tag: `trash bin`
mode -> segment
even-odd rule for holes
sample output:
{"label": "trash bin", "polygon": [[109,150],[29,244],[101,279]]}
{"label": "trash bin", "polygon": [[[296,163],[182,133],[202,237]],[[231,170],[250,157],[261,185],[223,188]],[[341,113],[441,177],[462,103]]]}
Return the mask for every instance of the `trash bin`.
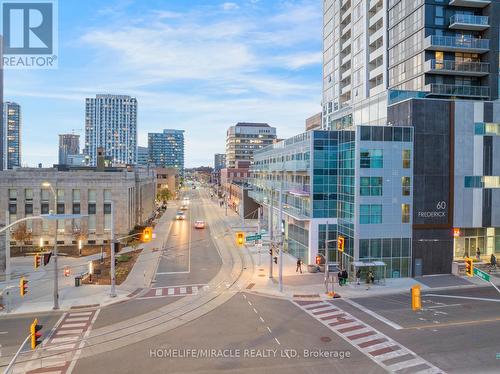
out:
{"label": "trash bin", "polygon": [[81,276],[76,276],[75,279],[75,287],[79,287],[81,284]]}
{"label": "trash bin", "polygon": [[308,265],[307,268],[308,272],[311,273],[316,273],[318,269],[317,265]]}

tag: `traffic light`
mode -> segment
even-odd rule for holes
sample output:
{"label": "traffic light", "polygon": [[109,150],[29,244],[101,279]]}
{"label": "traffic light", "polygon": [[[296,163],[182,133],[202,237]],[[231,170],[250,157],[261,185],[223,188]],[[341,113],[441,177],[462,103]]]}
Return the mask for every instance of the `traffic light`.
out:
{"label": "traffic light", "polygon": [[45,267],[49,262],[52,255],[52,252],[48,252],[50,253],[44,253],[43,256],[43,263]]}
{"label": "traffic light", "polygon": [[37,254],[34,257],[34,268],[37,269],[41,266],[41,256]]}
{"label": "traffic light", "polygon": [[321,263],[321,256],[319,255],[317,255],[315,261],[316,259],[316,265],[320,265]]}
{"label": "traffic light", "polygon": [[42,342],[38,339],[40,339],[42,335],[40,331],[42,327],[43,326],[38,325],[38,321],[36,318],[30,326],[31,347],[32,351],[33,350]]}
{"label": "traffic light", "polygon": [[273,249],[271,247],[269,250],[269,253],[272,257],[273,253]]}
{"label": "traffic light", "polygon": [[415,285],[411,287],[411,294],[412,310],[417,311],[415,310],[419,310],[422,308],[421,303],[421,296],[420,285]]}
{"label": "traffic light", "polygon": [[71,273],[71,271],[69,267],[65,267],[67,268],[64,268],[64,275],[65,277],[69,277]]}
{"label": "traffic light", "polygon": [[278,262],[278,258],[276,256],[272,258],[274,259],[273,260],[276,265]]}
{"label": "traffic light", "polygon": [[20,294],[23,298],[28,292],[28,281],[23,278],[25,277],[21,277],[20,280],[19,284],[20,290]]}
{"label": "traffic light", "polygon": [[337,247],[338,251],[343,252],[344,252],[345,242],[345,238],[341,236],[340,235],[337,239]]}
{"label": "traffic light", "polygon": [[238,232],[237,235],[237,244],[241,246],[242,245],[244,244],[244,233],[242,232]]}
{"label": "traffic light", "polygon": [[152,227],[145,227],[142,233],[142,239],[141,237],[142,242],[146,243],[151,241],[153,237],[153,231]]}
{"label": "traffic light", "polygon": [[465,272],[467,276],[472,277],[473,277],[473,261],[471,258],[467,257],[465,260]]}

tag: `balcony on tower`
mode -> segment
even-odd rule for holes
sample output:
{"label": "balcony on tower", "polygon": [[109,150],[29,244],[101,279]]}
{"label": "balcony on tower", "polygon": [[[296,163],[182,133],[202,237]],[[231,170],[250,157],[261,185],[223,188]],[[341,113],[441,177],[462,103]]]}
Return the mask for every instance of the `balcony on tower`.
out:
{"label": "balcony on tower", "polygon": [[425,38],[424,44],[425,50],[430,50],[448,52],[461,52],[484,53],[488,52],[490,48],[490,43],[489,39],[474,38],[467,36],[450,36],[430,35]]}
{"label": "balcony on tower", "polygon": [[449,75],[472,76],[485,76],[489,74],[489,63],[468,61],[469,62],[464,62],[445,60],[438,60],[432,59],[425,62],[425,72],[428,73]]}
{"label": "balcony on tower", "polygon": [[489,28],[489,20],[488,16],[480,16],[464,14],[456,14],[450,17],[450,23],[449,28],[452,29],[464,30],[479,31],[485,30]]}
{"label": "balcony on tower", "polygon": [[492,2],[489,0],[450,0],[449,5],[451,6],[466,7],[479,8],[483,8],[489,5]]}
{"label": "balcony on tower", "polygon": [[436,96],[459,97],[475,98],[484,99],[489,99],[489,87],[485,86],[475,86],[461,85],[451,84],[431,83],[426,85],[424,90],[428,92],[429,95]]}

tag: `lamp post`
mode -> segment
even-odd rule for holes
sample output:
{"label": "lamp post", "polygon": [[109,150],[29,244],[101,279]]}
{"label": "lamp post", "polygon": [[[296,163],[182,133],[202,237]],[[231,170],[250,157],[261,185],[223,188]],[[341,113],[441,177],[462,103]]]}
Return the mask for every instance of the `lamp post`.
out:
{"label": "lamp post", "polygon": [[[59,307],[58,281],[58,250],[57,246],[58,224],[57,219],[55,225],[54,248],[53,252],[54,262],[54,278],[53,301],[53,309],[58,311]],[[57,214],[57,194],[51,183],[47,182],[43,182],[41,187],[49,188],[54,196],[54,214]]]}

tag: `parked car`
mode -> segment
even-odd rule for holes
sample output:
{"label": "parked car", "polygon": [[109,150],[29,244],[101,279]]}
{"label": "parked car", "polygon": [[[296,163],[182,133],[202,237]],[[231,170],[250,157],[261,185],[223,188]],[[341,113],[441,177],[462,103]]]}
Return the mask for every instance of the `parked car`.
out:
{"label": "parked car", "polygon": [[204,229],[206,225],[205,222],[206,221],[199,220],[197,221],[195,221],[194,227],[197,229]]}

